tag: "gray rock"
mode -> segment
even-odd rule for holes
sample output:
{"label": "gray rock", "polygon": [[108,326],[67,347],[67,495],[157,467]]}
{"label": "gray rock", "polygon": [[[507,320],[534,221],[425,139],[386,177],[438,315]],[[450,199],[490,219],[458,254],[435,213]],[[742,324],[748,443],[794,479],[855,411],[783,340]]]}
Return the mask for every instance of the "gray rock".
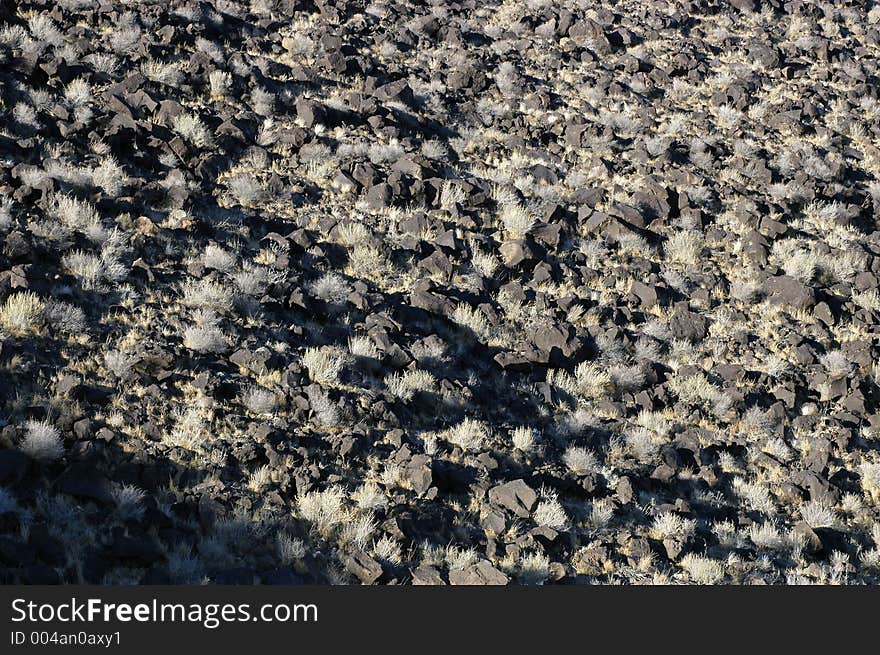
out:
{"label": "gray rock", "polygon": [[393,195],[392,189],[389,184],[385,183],[373,185],[368,191],[365,196],[365,202],[372,208],[378,210],[386,208],[390,206],[392,201]]}
{"label": "gray rock", "polygon": [[537,501],[537,494],[521,478],[493,487],[489,492],[489,501],[511,511],[523,518],[529,517]]}
{"label": "gray rock", "polygon": [[268,371],[267,363],[272,354],[265,349],[259,349],[256,351],[251,351],[246,348],[242,348],[232,353],[229,357],[230,362],[240,367],[248,370],[259,375],[265,375]]}
{"label": "gray rock", "polygon": [[537,348],[548,352],[555,347],[567,355],[569,350],[568,344],[572,329],[568,326],[556,325],[539,325],[534,329],[530,335],[531,340]]}
{"label": "gray rock", "polygon": [[431,458],[426,455],[415,455],[409,461],[405,468],[405,476],[416,493],[421,494],[425,493],[431,486],[433,481],[433,477],[431,465]]}
{"label": "gray rock", "polygon": [[708,334],[707,320],[700,315],[689,310],[686,302],[682,303],[677,303],[670,319],[670,330],[674,338],[696,342],[701,341]]}
{"label": "gray rock", "polygon": [[452,570],[449,574],[449,580],[451,585],[467,585],[471,586],[500,585],[505,585],[509,583],[509,578],[502,572],[497,569],[487,560],[481,560],[476,563],[462,570]]}
{"label": "gray rock", "polygon": [[420,308],[430,313],[442,316],[450,316],[454,310],[454,304],[447,298],[438,294],[427,291],[413,291],[410,299],[412,306]]}
{"label": "gray rock", "polygon": [[364,584],[373,584],[382,576],[383,572],[382,566],[374,559],[362,550],[358,549],[350,553],[343,555],[342,562],[346,569]]}
{"label": "gray rock", "polygon": [[94,466],[84,463],[74,463],[68,467],[55,483],[58,491],[85,500],[92,500],[105,505],[113,504],[114,500],[111,484],[104,474],[97,470]]}
{"label": "gray rock", "polygon": [[301,98],[296,101],[296,110],[298,118],[302,121],[305,126],[310,128],[319,123],[324,123],[326,117],[326,113],[323,106],[312,100]]}
{"label": "gray rock", "polygon": [[795,278],[785,275],[770,277],[764,283],[765,288],[770,297],[771,302],[797,309],[811,309],[815,304],[815,294],[813,290]]}
{"label": "gray rock", "polygon": [[508,268],[513,269],[526,266],[532,264],[536,261],[535,254],[525,241],[520,240],[514,241],[507,241],[502,244],[499,249],[503,263]]}
{"label": "gray rock", "polygon": [[402,79],[380,86],[374,90],[373,95],[380,100],[385,102],[392,101],[400,102],[408,105],[412,105],[414,100],[413,92],[406,81]]}
{"label": "gray rock", "polygon": [[651,307],[657,304],[658,300],[658,295],[655,286],[646,284],[637,280],[633,282],[630,290],[639,300],[641,305],[645,307]]}
{"label": "gray rock", "polygon": [[446,585],[446,583],[435,567],[422,564],[412,572],[412,584],[421,586],[424,585]]}

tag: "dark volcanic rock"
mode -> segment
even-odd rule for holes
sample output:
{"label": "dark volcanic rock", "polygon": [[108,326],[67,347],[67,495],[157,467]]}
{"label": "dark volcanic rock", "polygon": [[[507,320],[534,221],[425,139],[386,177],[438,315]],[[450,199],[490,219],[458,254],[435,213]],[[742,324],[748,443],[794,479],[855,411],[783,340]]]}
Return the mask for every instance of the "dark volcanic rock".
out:
{"label": "dark volcanic rock", "polygon": [[510,579],[503,573],[494,567],[486,560],[482,560],[462,570],[452,569],[449,574],[449,580],[451,585],[507,585]]}
{"label": "dark volcanic rock", "polygon": [[677,303],[670,319],[670,330],[675,338],[696,342],[701,340],[707,335],[708,327],[707,321],[700,314],[693,312],[688,309],[687,303]]}
{"label": "dark volcanic rock", "polygon": [[67,467],[55,483],[56,488],[59,492],[83,499],[97,502],[101,504],[109,505],[113,503],[112,487],[105,475],[93,466],[85,463],[74,463]]}
{"label": "dark volcanic rock", "polygon": [[377,581],[381,576],[383,572],[382,566],[374,559],[361,550],[358,550],[350,554],[345,555],[342,560],[347,570],[356,577],[364,584],[371,584]]}
{"label": "dark volcanic rock", "polygon": [[812,289],[808,287],[801,282],[789,276],[782,275],[769,278],[765,281],[765,286],[772,302],[790,307],[796,309],[810,309],[815,303],[815,295]]}
{"label": "dark volcanic rock", "polygon": [[865,1],[459,3],[202,0],[167,3],[18,0],[0,6],[0,387],[0,581],[16,584],[293,584],[350,581],[368,584],[641,584],[652,579],[686,584],[880,583],[877,564],[880,272],[877,94],[880,9]]}
{"label": "dark volcanic rock", "polygon": [[523,480],[519,479],[499,485],[489,490],[489,501],[513,512],[517,515],[523,517],[528,517],[534,507],[537,500],[537,495]]}

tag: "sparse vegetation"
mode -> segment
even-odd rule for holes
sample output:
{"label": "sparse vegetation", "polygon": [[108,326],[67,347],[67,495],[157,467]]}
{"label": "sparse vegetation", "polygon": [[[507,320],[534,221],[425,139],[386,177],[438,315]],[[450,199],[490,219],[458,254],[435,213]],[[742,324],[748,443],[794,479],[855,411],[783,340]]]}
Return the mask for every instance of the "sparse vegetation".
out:
{"label": "sparse vegetation", "polygon": [[[0,186],[0,539],[3,577],[13,582],[177,583],[850,584],[880,583],[880,346],[877,342],[880,172],[876,39],[880,9],[838,2],[712,3],[556,3],[528,0],[480,3],[280,3],[267,0],[157,3],[21,2],[0,13],[0,105],[4,109]],[[144,552],[126,557],[129,540]]]}

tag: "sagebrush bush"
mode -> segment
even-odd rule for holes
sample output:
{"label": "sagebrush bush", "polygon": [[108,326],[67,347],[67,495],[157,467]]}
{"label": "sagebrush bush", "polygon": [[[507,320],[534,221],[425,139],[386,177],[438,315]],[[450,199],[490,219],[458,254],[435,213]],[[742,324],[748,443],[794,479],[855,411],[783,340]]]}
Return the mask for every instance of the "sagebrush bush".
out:
{"label": "sagebrush bush", "polygon": [[12,334],[17,335],[24,335],[37,333],[43,323],[43,311],[46,304],[34,293],[29,291],[12,293],[0,308],[0,326]]}
{"label": "sagebrush bush", "polygon": [[116,512],[123,521],[131,519],[139,519],[143,516],[145,509],[143,502],[146,496],[145,491],[134,485],[124,484],[114,489],[113,494],[114,500],[116,504]]}
{"label": "sagebrush bush", "polygon": [[321,491],[311,491],[297,496],[296,507],[300,516],[314,525],[317,531],[323,534],[334,528],[344,521],[345,517],[344,503],[346,499],[345,491],[339,485],[333,485]]}
{"label": "sagebrush bush", "polygon": [[65,97],[72,105],[77,106],[85,104],[92,100],[93,92],[91,86],[85,78],[76,78],[67,84],[64,90]]}
{"label": "sagebrush bush", "polygon": [[563,453],[563,461],[568,469],[574,473],[580,475],[584,475],[597,472],[598,468],[598,460],[595,453],[585,448],[576,446],[571,446]]}
{"label": "sagebrush bush", "polygon": [[308,372],[310,379],[322,385],[332,385],[336,383],[344,366],[344,357],[337,349],[330,347],[323,347],[319,348],[308,348],[301,359]]}
{"label": "sagebrush bush", "polygon": [[278,399],[274,393],[266,389],[255,386],[250,386],[242,395],[241,402],[252,414],[259,415],[271,414],[275,409],[278,403]]}
{"label": "sagebrush bush", "polygon": [[417,369],[408,370],[401,374],[392,374],[386,377],[384,381],[390,393],[404,401],[408,401],[412,399],[417,392],[429,392],[434,390],[436,383],[436,379],[430,372]]}
{"label": "sagebrush bush", "polygon": [[227,339],[224,333],[217,325],[192,325],[185,328],[183,334],[183,343],[189,349],[201,353],[220,353],[225,351],[228,347]]}
{"label": "sagebrush bush", "polygon": [[172,119],[172,128],[186,141],[196,147],[203,148],[209,146],[212,142],[212,138],[208,129],[199,117],[194,114],[184,113],[180,113]]}
{"label": "sagebrush bush", "polygon": [[472,331],[477,338],[483,341],[487,340],[491,334],[491,329],[488,321],[483,313],[478,308],[474,308],[466,304],[459,304],[454,310],[451,318],[456,323]]}
{"label": "sagebrush bush", "polygon": [[568,516],[558,499],[556,493],[545,492],[544,497],[538,504],[533,512],[532,518],[537,525],[561,531],[566,529],[569,521]]}
{"label": "sagebrush bush", "polygon": [[695,520],[682,517],[677,514],[667,512],[657,516],[653,522],[652,529],[657,538],[662,539],[670,538],[685,541],[693,535],[696,529],[697,525]]}
{"label": "sagebrush bush", "polygon": [[30,420],[26,422],[24,427],[25,433],[19,447],[21,451],[37,461],[44,462],[50,462],[60,459],[64,453],[63,442],[58,428],[49,421],[45,420]]}
{"label": "sagebrush bush", "polygon": [[701,585],[711,585],[720,582],[724,576],[724,570],[723,566],[719,561],[694,553],[689,553],[681,559],[681,566],[690,576],[693,581]]}
{"label": "sagebrush bush", "polygon": [[214,310],[220,312],[227,312],[232,308],[233,293],[229,285],[207,279],[200,280],[184,282],[181,286],[183,304],[188,307]]}
{"label": "sagebrush bush", "polygon": [[527,453],[531,452],[535,447],[537,440],[536,431],[532,428],[525,426],[517,426],[511,433],[511,439],[514,447],[522,452]]}
{"label": "sagebrush bush", "polygon": [[232,77],[228,72],[217,70],[209,72],[209,82],[211,95],[217,97],[223,97],[230,91],[232,84]]}
{"label": "sagebrush bush", "polygon": [[201,259],[204,267],[226,272],[234,268],[236,261],[235,255],[215,244],[209,244],[204,250]]}
{"label": "sagebrush bush", "polygon": [[354,336],[349,339],[349,351],[352,356],[373,360],[377,360],[381,357],[381,353],[371,338],[367,336]]}
{"label": "sagebrush bush", "polygon": [[84,311],[79,307],[67,302],[49,299],[46,303],[43,310],[43,315],[48,326],[53,329],[69,335],[79,335],[85,332],[87,328],[87,318]]}
{"label": "sagebrush bush", "polygon": [[336,303],[340,304],[346,302],[348,297],[352,290],[350,286],[343,277],[336,273],[332,272],[328,272],[309,285],[309,291],[315,297],[330,303]]}
{"label": "sagebrush bush", "polygon": [[509,237],[513,239],[520,239],[526,236],[534,227],[536,221],[534,216],[528,209],[517,203],[512,203],[501,206],[500,217],[504,230]]}
{"label": "sagebrush bush", "polygon": [[487,423],[470,418],[466,418],[461,422],[445,431],[444,436],[447,441],[458,446],[465,451],[478,451],[484,446],[490,435],[490,429]]}
{"label": "sagebrush bush", "polygon": [[690,230],[676,232],[669,236],[664,246],[664,250],[668,258],[674,262],[690,265],[694,265],[698,262],[703,249],[704,238],[702,234],[696,231]]}

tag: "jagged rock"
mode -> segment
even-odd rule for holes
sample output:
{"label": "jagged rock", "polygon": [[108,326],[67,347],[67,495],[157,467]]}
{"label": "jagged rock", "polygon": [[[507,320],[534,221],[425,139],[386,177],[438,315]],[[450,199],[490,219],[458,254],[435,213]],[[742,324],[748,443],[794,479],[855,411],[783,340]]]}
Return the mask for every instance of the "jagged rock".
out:
{"label": "jagged rock", "polygon": [[524,518],[529,517],[537,501],[537,494],[521,479],[519,479],[496,486],[489,490],[489,501],[511,511],[517,515]]}
{"label": "jagged rock", "polygon": [[646,284],[637,280],[633,282],[630,290],[639,300],[642,306],[647,307],[651,307],[657,304],[658,300],[658,295],[655,286]]}
{"label": "jagged rock", "polygon": [[507,585],[510,579],[503,573],[497,569],[487,560],[481,560],[476,563],[462,570],[455,569],[450,571],[449,576],[450,585],[469,585],[473,586],[492,585]]}
{"label": "jagged rock", "polygon": [[690,341],[701,341],[708,334],[708,325],[706,319],[699,314],[693,312],[688,309],[687,303],[677,303],[669,322],[670,330],[674,338]]}
{"label": "jagged rock", "polygon": [[436,568],[423,564],[416,568],[412,574],[412,585],[445,585],[446,583]]}
{"label": "jagged rock", "polygon": [[507,241],[502,244],[499,249],[503,262],[505,266],[512,269],[527,266],[535,263],[536,259],[533,251],[525,241],[520,240],[516,241]]}
{"label": "jagged rock", "polygon": [[362,550],[356,550],[353,552],[345,555],[341,558],[346,570],[358,578],[364,584],[372,584],[378,580],[383,574],[382,566],[374,559]]}
{"label": "jagged rock", "polygon": [[405,469],[405,475],[413,490],[418,494],[424,494],[431,486],[433,481],[431,463],[431,458],[425,455],[415,455],[409,461]]}
{"label": "jagged rock", "polygon": [[84,463],[74,463],[67,467],[55,483],[57,491],[81,499],[95,501],[101,504],[108,505],[113,504],[114,500],[111,484],[104,474],[91,465]]}
{"label": "jagged rock", "polygon": [[813,290],[794,278],[786,275],[781,275],[769,278],[765,281],[765,286],[772,302],[798,309],[810,309],[815,303],[815,295]]}

